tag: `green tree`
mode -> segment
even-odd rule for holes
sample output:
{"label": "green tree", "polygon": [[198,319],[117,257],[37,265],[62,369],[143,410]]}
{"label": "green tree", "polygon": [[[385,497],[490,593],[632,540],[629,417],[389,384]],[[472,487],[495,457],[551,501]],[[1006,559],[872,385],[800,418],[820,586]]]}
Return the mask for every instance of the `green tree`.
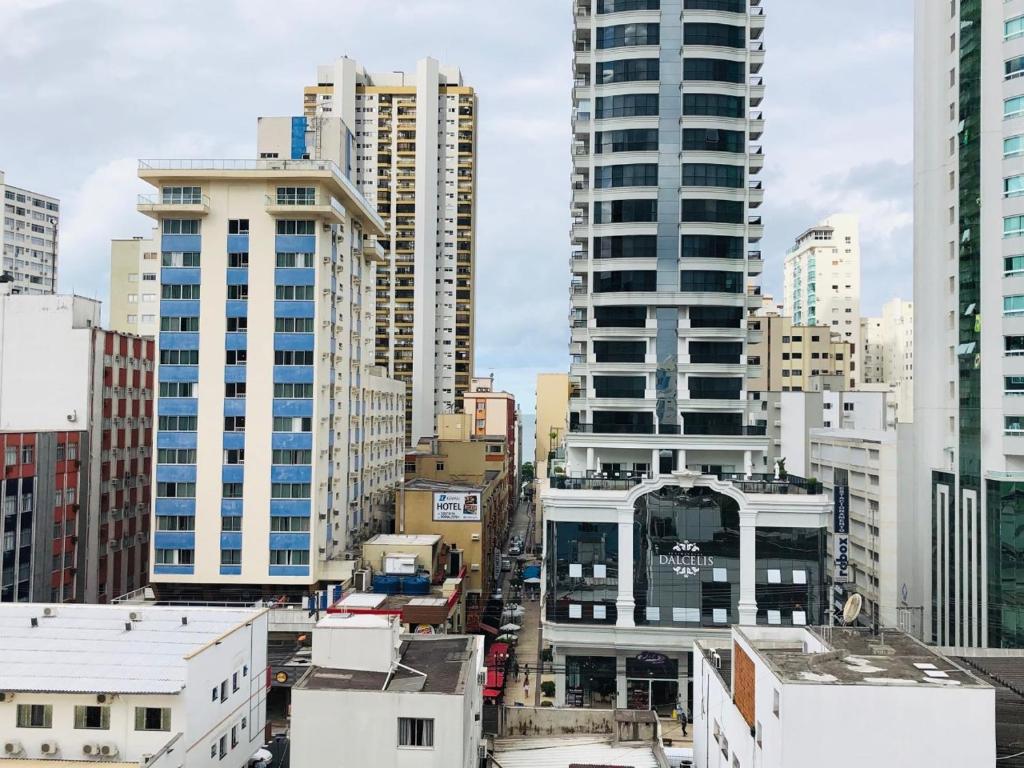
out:
{"label": "green tree", "polygon": [[521,468],[521,478],[525,481],[533,481],[535,474],[534,465],[530,462],[525,462]]}

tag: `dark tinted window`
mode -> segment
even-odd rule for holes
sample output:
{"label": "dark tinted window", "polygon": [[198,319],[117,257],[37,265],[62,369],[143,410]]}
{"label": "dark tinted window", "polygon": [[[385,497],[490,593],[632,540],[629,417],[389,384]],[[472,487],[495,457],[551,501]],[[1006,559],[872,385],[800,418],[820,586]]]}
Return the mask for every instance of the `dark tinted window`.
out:
{"label": "dark tinted window", "polygon": [[594,237],[593,242],[594,258],[649,258],[657,256],[657,237],[653,235],[630,235],[620,236]]}

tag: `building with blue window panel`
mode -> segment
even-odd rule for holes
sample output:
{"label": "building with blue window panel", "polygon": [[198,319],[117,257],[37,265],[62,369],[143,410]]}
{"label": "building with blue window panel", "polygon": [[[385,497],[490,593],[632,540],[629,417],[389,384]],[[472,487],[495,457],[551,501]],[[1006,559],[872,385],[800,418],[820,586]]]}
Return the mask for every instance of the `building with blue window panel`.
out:
{"label": "building with blue window panel", "polygon": [[[401,430],[395,427],[404,408],[404,386],[371,370],[373,338],[356,330],[364,306],[373,304],[372,274],[381,255],[376,244],[384,223],[332,162],[298,160],[285,162],[141,161],[139,176],[158,190],[139,208],[157,220],[154,246],[161,257],[155,459],[158,490],[153,503],[152,583],[162,596],[235,593],[249,597],[287,593],[299,598],[321,582],[339,579],[350,543],[367,533],[359,525],[377,499],[361,493],[351,500],[348,488],[361,487],[368,471],[378,490],[397,485],[402,471]],[[384,421],[397,432],[385,466],[369,467],[363,456],[380,454],[378,442],[356,443],[333,439],[354,427],[381,432]]]}

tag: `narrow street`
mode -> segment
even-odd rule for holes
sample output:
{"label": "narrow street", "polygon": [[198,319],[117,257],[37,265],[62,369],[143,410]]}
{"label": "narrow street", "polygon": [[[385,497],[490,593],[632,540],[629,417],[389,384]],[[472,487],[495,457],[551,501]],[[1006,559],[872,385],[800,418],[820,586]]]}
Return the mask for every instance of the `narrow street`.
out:
{"label": "narrow street", "polygon": [[[539,705],[542,696],[536,672],[541,666],[541,654],[542,648],[539,600],[523,598],[524,615],[514,622],[520,626],[517,648],[517,657],[520,669],[519,679],[509,676],[506,682],[504,701],[506,705],[513,706],[519,704],[526,706]],[[534,508],[532,503],[520,502],[510,524],[510,541],[518,535],[524,543],[523,552],[532,553],[534,545]],[[511,595],[510,585],[514,571],[503,573],[502,580],[503,595]],[[520,561],[525,565],[541,561],[532,557]]]}

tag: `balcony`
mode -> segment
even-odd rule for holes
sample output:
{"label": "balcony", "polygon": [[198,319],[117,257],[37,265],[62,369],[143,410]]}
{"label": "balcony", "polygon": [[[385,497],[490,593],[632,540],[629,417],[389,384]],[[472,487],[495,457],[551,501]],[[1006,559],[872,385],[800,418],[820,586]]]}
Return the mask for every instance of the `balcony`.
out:
{"label": "balcony", "polygon": [[267,213],[278,218],[309,218],[314,217],[331,219],[336,223],[343,223],[347,217],[344,207],[335,199],[329,195],[318,193],[313,196],[281,194],[273,195],[265,195],[265,204]]}
{"label": "balcony", "polygon": [[765,89],[764,78],[760,75],[753,75],[748,78],[749,98],[749,103],[751,107],[759,106],[763,101],[765,94]]}
{"label": "balcony", "polygon": [[763,113],[759,111],[754,111],[749,114],[748,124],[749,128],[749,138],[752,140],[758,139],[763,135],[764,129],[764,122]]}
{"label": "balcony", "polygon": [[684,426],[683,434],[695,436],[752,436],[757,437],[766,436],[768,428],[764,425],[756,425],[722,424],[718,425],[710,424],[689,424]]}
{"label": "balcony", "polygon": [[750,72],[755,74],[760,72],[765,62],[765,46],[763,41],[758,40],[749,44],[749,66]]}
{"label": "balcony", "polygon": [[752,180],[748,182],[748,206],[751,208],[759,207],[764,201],[764,193],[763,182],[760,180]]}
{"label": "balcony", "polygon": [[558,490],[595,490],[628,491],[643,482],[648,477],[645,475],[625,474],[627,475],[610,478],[595,475],[587,477],[576,477],[556,476],[552,478],[550,488]]}
{"label": "balcony", "polygon": [[717,478],[729,482],[745,493],[770,494],[793,494],[816,495],[824,492],[822,484],[815,480],[809,480],[793,475],[777,479],[772,474],[753,474],[749,476],[735,473],[720,473]]}
{"label": "balcony", "polygon": [[748,150],[748,165],[751,173],[756,173],[762,170],[764,165],[764,152],[763,147],[759,144],[750,144]]}
{"label": "balcony", "polygon": [[156,219],[169,215],[178,216],[204,216],[209,213],[210,203],[210,198],[206,194],[193,195],[139,194],[137,201],[137,210],[141,213]]}

